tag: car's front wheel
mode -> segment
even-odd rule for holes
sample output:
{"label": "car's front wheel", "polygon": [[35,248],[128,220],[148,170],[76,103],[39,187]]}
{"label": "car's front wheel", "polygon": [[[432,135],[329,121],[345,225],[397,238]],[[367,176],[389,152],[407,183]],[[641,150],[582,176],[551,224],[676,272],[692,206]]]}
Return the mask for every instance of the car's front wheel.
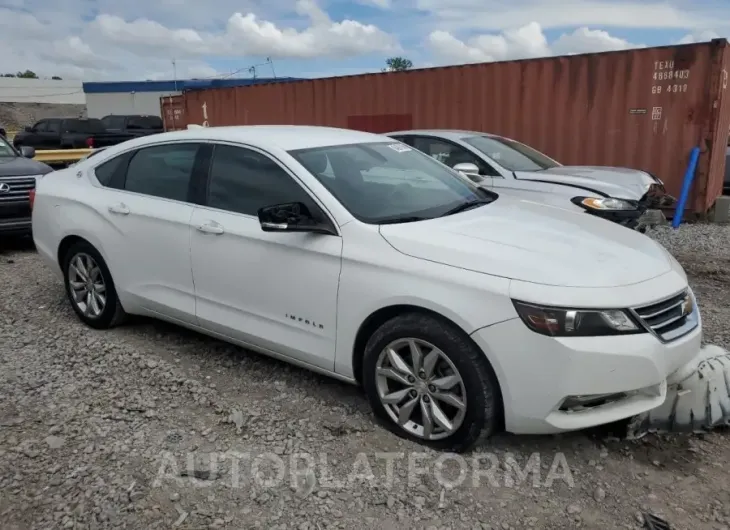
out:
{"label": "car's front wheel", "polygon": [[493,434],[500,424],[501,407],[499,386],[493,371],[484,355],[462,330],[450,323],[426,314],[412,313],[396,317],[382,325],[367,342],[363,363],[363,383],[374,411],[394,433],[439,449],[460,452],[470,449],[481,439]]}
{"label": "car's front wheel", "polygon": [[118,298],[110,272],[99,252],[90,244],[84,241],[79,241],[71,246],[65,254],[62,265],[67,295],[75,312],[82,321],[93,328],[102,329],[110,328],[121,322],[125,315]]}

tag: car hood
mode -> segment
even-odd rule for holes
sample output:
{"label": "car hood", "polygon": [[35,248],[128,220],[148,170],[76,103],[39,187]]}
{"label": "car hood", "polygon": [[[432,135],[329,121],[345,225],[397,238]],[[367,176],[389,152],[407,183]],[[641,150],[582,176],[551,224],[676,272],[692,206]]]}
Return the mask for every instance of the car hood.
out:
{"label": "car hood", "polygon": [[396,250],[413,257],[486,274],[546,285],[573,287],[617,287],[639,283],[669,272],[672,266],[668,253],[657,243],[642,234],[583,212],[569,210],[536,202],[502,196],[492,203],[457,214],[425,221],[381,226],[380,233]]}
{"label": "car hood", "polygon": [[0,177],[13,176],[43,175],[53,170],[46,164],[34,160],[22,157],[0,157]]}
{"label": "car hood", "polygon": [[639,200],[648,191],[650,186],[656,183],[652,177],[645,172],[633,169],[616,167],[570,166],[562,166],[536,172],[514,172],[517,179],[524,180],[543,181],[574,186],[581,188],[590,188],[606,194],[613,197],[634,200]]}

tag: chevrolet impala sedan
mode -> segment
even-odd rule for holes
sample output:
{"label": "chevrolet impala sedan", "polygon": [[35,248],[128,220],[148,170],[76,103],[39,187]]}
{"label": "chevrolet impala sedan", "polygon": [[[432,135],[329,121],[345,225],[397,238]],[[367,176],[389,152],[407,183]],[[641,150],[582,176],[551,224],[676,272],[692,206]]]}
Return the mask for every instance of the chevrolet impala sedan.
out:
{"label": "chevrolet impala sedan", "polygon": [[683,269],[662,247],[640,233],[583,213],[499,195],[477,186],[424,153],[385,136],[331,128],[283,126],[194,128],[136,139],[104,150],[72,167],[40,178],[33,200],[33,238],[42,257],[64,283],[69,302],[83,323],[104,330],[120,323],[130,314],[159,318],[363,387],[376,414],[391,431],[440,449],[462,451],[502,428],[514,433],[550,433],[579,429],[627,418],[657,408],[665,400],[668,376],[698,355],[702,321]]}

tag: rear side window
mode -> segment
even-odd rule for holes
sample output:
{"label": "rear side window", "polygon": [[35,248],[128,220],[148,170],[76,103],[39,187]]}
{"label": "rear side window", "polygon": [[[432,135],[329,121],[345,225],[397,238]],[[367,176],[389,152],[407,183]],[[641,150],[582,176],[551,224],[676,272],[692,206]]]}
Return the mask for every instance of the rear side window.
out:
{"label": "rear side window", "polygon": [[93,134],[106,132],[104,126],[100,119],[69,119],[64,121],[63,128],[65,132],[76,133]]}
{"label": "rear side window", "polygon": [[161,198],[183,201],[188,201],[188,191],[197,153],[200,145],[195,143],[185,144],[162,145],[144,148],[137,151],[132,157],[127,168],[124,189],[133,192]]}
{"label": "rear side window", "polygon": [[101,119],[103,126],[108,129],[123,129],[125,124],[125,120],[124,116],[119,116],[109,115]]}
{"label": "rear side window", "polygon": [[127,125],[127,129],[163,129],[163,124],[161,118],[154,116],[135,116],[129,118]]}
{"label": "rear side window", "polygon": [[[123,154],[103,163],[94,169],[94,174],[101,185],[108,187],[114,187],[112,184],[114,175],[120,168],[120,166],[126,158]],[[98,152],[93,152],[87,157],[91,157]]]}

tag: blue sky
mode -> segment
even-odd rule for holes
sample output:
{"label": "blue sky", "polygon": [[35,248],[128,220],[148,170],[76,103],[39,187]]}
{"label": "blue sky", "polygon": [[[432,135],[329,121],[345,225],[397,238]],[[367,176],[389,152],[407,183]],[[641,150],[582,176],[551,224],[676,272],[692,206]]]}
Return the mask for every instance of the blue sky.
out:
{"label": "blue sky", "polygon": [[730,0],[339,0],[154,0],[0,0],[0,40],[5,50],[0,67],[1,71],[33,70],[44,76],[58,75],[86,80],[157,79],[173,77],[172,59],[176,60],[178,77],[222,77],[238,71],[237,77],[250,77],[249,67],[255,64],[258,77],[272,76],[271,66],[264,64],[270,56],[277,76],[314,77],[380,71],[387,57],[398,55],[411,59],[416,67],[613,50],[696,41],[730,35]]}

